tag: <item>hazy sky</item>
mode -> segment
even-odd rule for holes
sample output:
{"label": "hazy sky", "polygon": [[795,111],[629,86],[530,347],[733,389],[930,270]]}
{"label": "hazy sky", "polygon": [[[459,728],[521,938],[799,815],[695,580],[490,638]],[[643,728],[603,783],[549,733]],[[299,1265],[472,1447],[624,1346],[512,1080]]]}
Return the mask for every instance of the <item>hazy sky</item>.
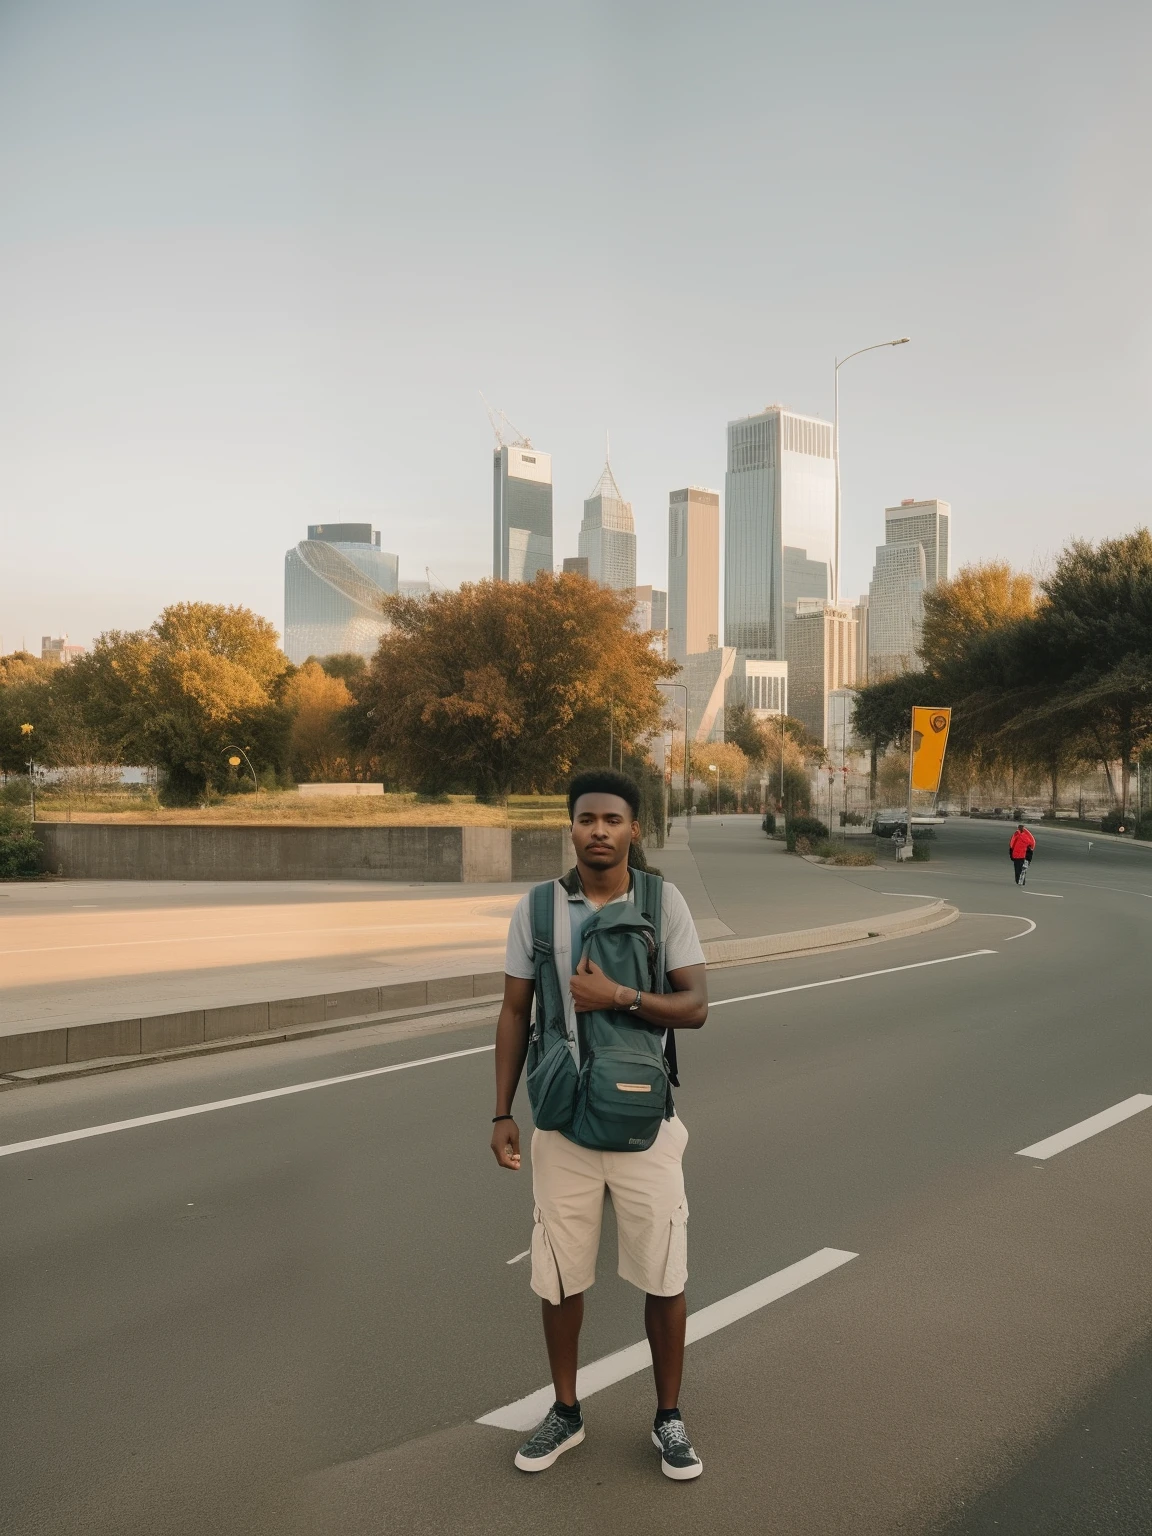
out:
{"label": "hazy sky", "polygon": [[408,575],[454,582],[490,571],[491,437],[479,389],[554,459],[557,559],[575,551],[582,500],[598,478],[609,428],[615,474],[637,517],[640,581],[665,583],[667,490],[689,482],[722,488],[726,422],[776,401],[831,418],[833,356],[903,333],[913,345],[856,359],[841,373],[846,594],[865,589],[886,505],[907,495],[952,501],[955,556],[1041,564],[1070,536],[1121,532],[1149,519],[1151,8],[1145,3],[931,3],[511,5],[281,0],[0,0],[0,634],[5,651],[52,631],[86,642],[103,628],[145,626],[165,603],[190,597],[248,604],[281,624],[283,552],[316,520],[372,520]]}

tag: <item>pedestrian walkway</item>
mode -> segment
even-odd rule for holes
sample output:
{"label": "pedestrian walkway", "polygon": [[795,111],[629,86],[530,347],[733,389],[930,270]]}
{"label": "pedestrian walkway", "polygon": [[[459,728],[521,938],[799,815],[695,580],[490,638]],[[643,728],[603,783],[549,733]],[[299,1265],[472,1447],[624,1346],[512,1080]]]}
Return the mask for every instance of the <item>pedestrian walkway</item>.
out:
{"label": "pedestrian walkway", "polygon": [[[406,885],[363,882],[90,882],[70,880],[0,886],[0,954],[6,982],[0,997],[0,1035],[474,973],[501,970],[508,918],[527,885]],[[651,861],[683,892],[703,940],[770,934],[880,916],[909,907],[907,900],[882,896],[790,856],[761,832],[757,817],[697,818],[688,836],[681,822]]]}

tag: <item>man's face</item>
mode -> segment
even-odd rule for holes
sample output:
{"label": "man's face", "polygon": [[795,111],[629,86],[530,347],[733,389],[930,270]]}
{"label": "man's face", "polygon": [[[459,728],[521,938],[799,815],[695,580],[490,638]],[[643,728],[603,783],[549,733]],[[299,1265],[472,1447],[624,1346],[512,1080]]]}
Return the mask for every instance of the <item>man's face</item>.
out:
{"label": "man's face", "polygon": [[622,797],[604,793],[589,793],[580,796],[573,808],[572,837],[578,860],[596,869],[609,869],[626,862],[630,844],[639,833],[639,824],[633,820],[631,808]]}

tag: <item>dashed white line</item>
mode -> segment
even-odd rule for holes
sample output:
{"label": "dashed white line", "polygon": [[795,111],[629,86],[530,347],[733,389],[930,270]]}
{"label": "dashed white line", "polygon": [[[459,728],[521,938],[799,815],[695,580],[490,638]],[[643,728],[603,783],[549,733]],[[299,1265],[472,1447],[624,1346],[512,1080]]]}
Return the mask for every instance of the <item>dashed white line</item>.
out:
{"label": "dashed white line", "polygon": [[362,1080],[493,1051],[494,1043],[435,1056],[257,1092],[55,1134],[0,1146],[0,1157],[212,1112],[297,1094],[330,1086]]}
{"label": "dashed white line", "polygon": [[531,1249],[525,1250],[505,1262],[509,1266],[514,1265],[530,1255]]}
{"label": "dashed white line", "polygon": [[862,973],[792,986],[710,1002],[710,1010],[731,1004],[760,999],[806,990],[841,984],[960,960],[998,953],[992,949],[981,949],[976,951]]}
{"label": "dashed white line", "polygon": [[[825,1248],[687,1317],[686,1343],[692,1343],[715,1332],[827,1274],[858,1256],[850,1251]],[[590,1363],[577,1372],[577,1395],[581,1400],[651,1366],[651,1351],[646,1340]],[[548,1411],[555,1397],[551,1384],[477,1419],[478,1424],[523,1432],[535,1427]]]}
{"label": "dashed white line", "polygon": [[1044,1160],[1112,1127],[1142,1111],[1152,1107],[1152,1094],[1137,1094],[1060,1132],[1020,1150],[1017,1155]]}
{"label": "dashed white line", "polygon": [[1051,893],[1043,893],[1025,889],[1021,889],[1020,894],[1030,897],[1041,899],[1065,899],[1062,895]]}

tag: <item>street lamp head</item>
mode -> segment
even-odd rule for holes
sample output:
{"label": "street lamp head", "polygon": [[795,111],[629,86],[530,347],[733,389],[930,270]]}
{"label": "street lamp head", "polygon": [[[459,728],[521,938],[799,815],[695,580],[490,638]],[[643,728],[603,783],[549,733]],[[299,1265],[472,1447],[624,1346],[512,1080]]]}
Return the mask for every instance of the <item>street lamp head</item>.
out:
{"label": "street lamp head", "polygon": [[717,766],[714,764],[708,764],[709,770],[714,772],[717,771]]}
{"label": "street lamp head", "polygon": [[909,343],[911,339],[908,337],[902,337],[891,342],[890,345],[894,346]]}

